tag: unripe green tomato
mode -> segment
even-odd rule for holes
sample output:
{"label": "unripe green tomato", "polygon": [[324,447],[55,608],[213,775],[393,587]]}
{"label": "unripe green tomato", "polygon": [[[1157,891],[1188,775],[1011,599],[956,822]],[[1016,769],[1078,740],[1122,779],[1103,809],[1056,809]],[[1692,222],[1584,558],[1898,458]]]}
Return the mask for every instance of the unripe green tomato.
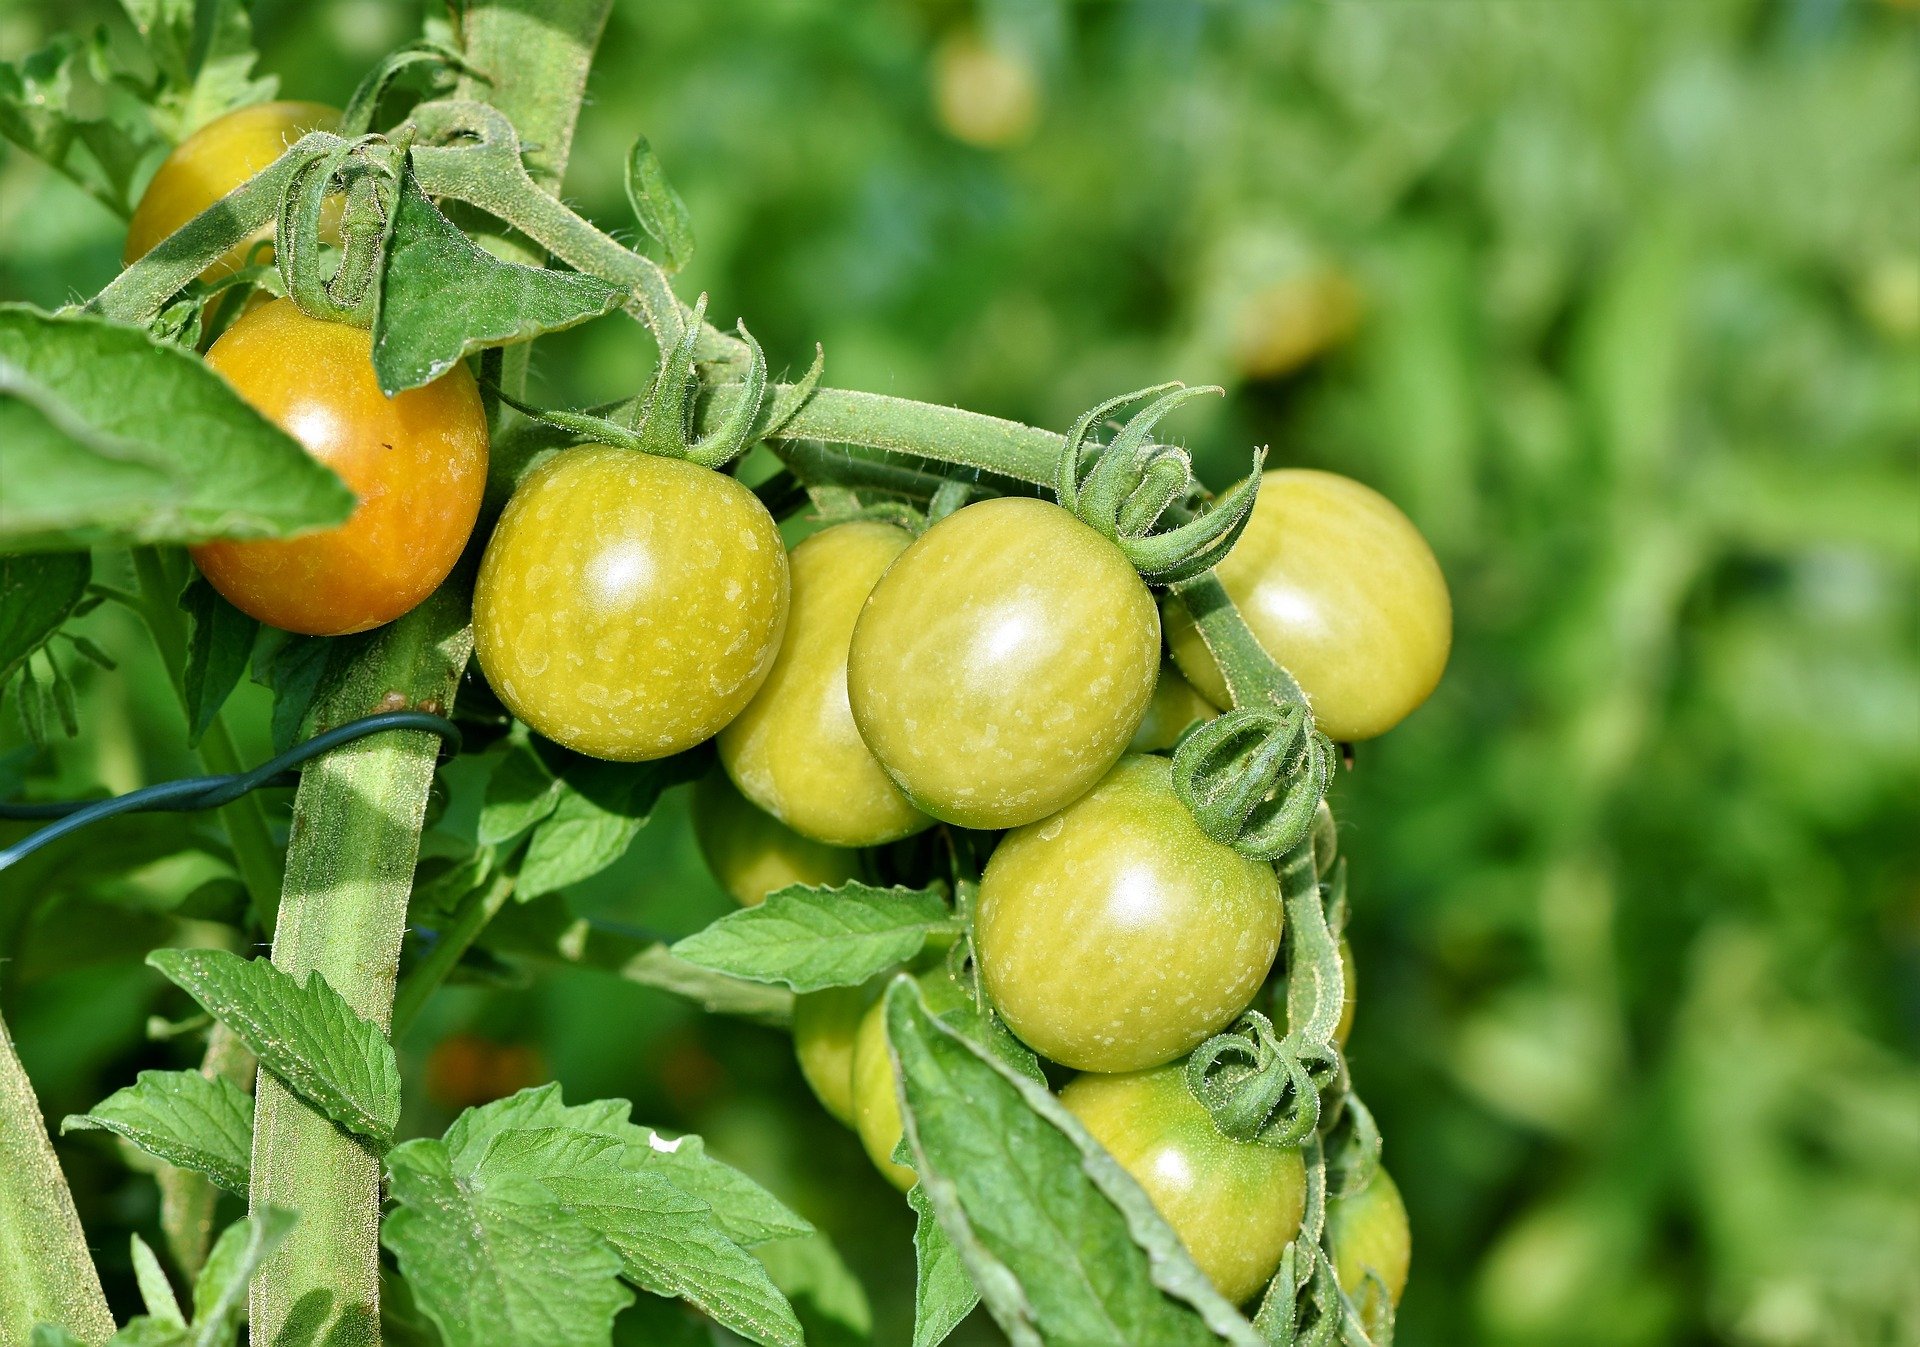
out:
{"label": "unripe green tomato", "polygon": [[1384,1169],[1378,1169],[1368,1186],[1352,1196],[1329,1198],[1326,1210],[1327,1237],[1339,1283],[1349,1295],[1358,1295],[1370,1270],[1382,1280],[1392,1304],[1398,1306],[1406,1284],[1410,1260],[1410,1230],[1406,1211],[1398,1189]]}
{"label": "unripe green tomato", "polygon": [[562,452],[532,472],[515,490],[488,544],[475,588],[475,654],[494,691],[512,712],[546,737],[590,756],[625,761],[651,760],[680,752],[710,738],[738,714],[762,684],[778,650],[789,603],[788,559],[774,521],[752,492],[731,477],[678,459],[603,446],[583,446]]}
{"label": "unripe green tomato", "polygon": [[310,455],[336,472],[360,498],[346,524],[283,539],[211,541],[192,548],[193,560],[207,580],[236,607],[270,626],[310,635],[335,636],[367,630],[404,615],[428,597],[448,575],[466,547],[478,516],[487,472],[490,432],[474,375],[460,362],[429,384],[388,397],[380,388],[371,362],[371,335],[359,327],[313,319],[286,298],[244,312],[212,346],[205,359],[251,406],[295,437]]}
{"label": "unripe green tomato", "polygon": [[1183,1065],[1117,1075],[1081,1074],[1061,1091],[1060,1100],[1140,1185],[1222,1296],[1238,1305],[1258,1294],[1275,1273],[1286,1245],[1297,1235],[1305,1207],[1305,1170],[1299,1150],[1231,1140],[1221,1133],[1185,1085]]}
{"label": "unripe green tomato", "polygon": [[847,693],[848,648],[856,620],[875,583],[914,537],[902,528],[875,521],[856,521],[833,526],[802,541],[790,554],[791,600],[786,631],[770,673],[753,700],[718,736],[717,745],[723,766],[744,795],[800,833],[838,846],[867,847],[895,840],[929,826],[933,820],[909,803],[867,748],[855,724]]}
{"label": "unripe green tomato", "polygon": [[1197,722],[1214,718],[1220,712],[1196,692],[1170,660],[1163,660],[1148,708],[1129,745],[1129,752],[1146,753],[1172,749],[1187,728]]}
{"label": "unripe green tomato", "polygon": [[1338,857],[1338,827],[1329,805],[1323,797],[1317,805],[1310,831],[1311,849],[1317,876],[1324,879],[1330,874]]}
{"label": "unripe green tomato", "polygon": [[875,587],[853,631],[847,689],[863,739],[912,802],[938,819],[972,828],[1002,830],[1042,818],[1084,794],[1123,753],[1151,698],[1158,664],[1159,618],[1147,588],[1117,546],[1056,505],[1030,498],[1000,498],[969,505],[936,524],[898,558]]}
{"label": "unripe green tomato", "polygon": [[[1214,571],[1263,648],[1297,680],[1312,706],[1318,728],[1337,741],[1363,740],[1384,733],[1426,700],[1445,669],[1451,641],[1451,607],[1446,581],[1425,539],[1399,509],[1371,488],[1333,473],[1283,468],[1266,473],[1246,530]],[[1231,704],[1224,679],[1183,606],[1171,597],[1164,608],[1169,645],[1181,669],[1200,693],[1222,708]]]}
{"label": "unripe green tomato", "polygon": [[[130,266],[173,232],[270,165],[308,130],[334,130],[341,116],[338,110],[320,103],[281,101],[249,105],[225,114],[197,130],[169,153],[148,183],[129,220],[122,261]],[[244,265],[255,242],[271,234],[269,226],[220,257],[201,274],[208,282],[230,274]],[[327,213],[337,217],[337,206]]]}
{"label": "unripe green tomato", "polygon": [[1357,986],[1354,960],[1349,942],[1344,937],[1339,941],[1338,952],[1342,973],[1343,999],[1340,1017],[1334,1031],[1333,1040],[1337,1047],[1344,1049],[1348,1041],[1353,1024],[1357,1000]]}
{"label": "unripe green tomato", "polygon": [[1126,757],[1094,789],[1056,815],[1012,832],[995,849],[981,881],[975,914],[975,951],[985,986],[1009,1027],[1039,1054],[1079,1070],[1129,1072],[1171,1061],[1226,1026],[1249,1004],[1272,964],[1279,944],[1284,914],[1273,868],[1207,838],[1172,791],[1169,760],[1151,755]]}
{"label": "unripe green tomato", "polygon": [[856,1036],[868,1009],[884,985],[878,980],[859,987],[838,987],[801,995],[795,999],[792,1026],[796,1056],[806,1081],[819,1101],[835,1118],[850,1127],[855,1126],[853,1067]]}
{"label": "unripe green tomato", "polygon": [[721,772],[704,777],[695,787],[692,814],[696,840],[712,874],[722,887],[742,906],[758,905],[771,893],[796,884],[832,888],[859,876],[859,857],[855,851],[833,847],[798,834],[742,797]]}
{"label": "unripe green tomato", "polygon": [[[918,1181],[914,1170],[890,1159],[903,1134],[895,1073],[888,1046],[885,1024],[885,1003],[883,995],[866,1010],[856,1031],[853,1054],[852,1089],[855,1126],[866,1153],[884,1177],[904,1193]],[[961,1005],[965,994],[942,967],[921,974],[916,978],[931,1013],[938,1016]]]}

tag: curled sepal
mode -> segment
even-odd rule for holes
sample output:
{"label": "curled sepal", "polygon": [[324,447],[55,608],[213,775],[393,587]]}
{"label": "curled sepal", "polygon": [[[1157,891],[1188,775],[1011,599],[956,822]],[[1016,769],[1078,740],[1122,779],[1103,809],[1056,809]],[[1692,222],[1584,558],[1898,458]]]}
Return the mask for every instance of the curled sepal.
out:
{"label": "curled sepal", "polygon": [[[277,261],[286,292],[302,310],[319,319],[370,327],[376,314],[381,260],[393,214],[406,147],[367,135],[312,154],[294,169],[282,199],[275,234]],[[325,214],[330,197],[344,197],[338,223],[338,264],[328,270],[323,250]]]}
{"label": "curled sepal", "polygon": [[663,351],[660,368],[647,397],[638,431],[638,448],[661,456],[683,458],[705,467],[720,468],[737,456],[756,439],[755,430],[766,388],[767,368],[764,354],[743,323],[736,328],[747,351],[746,372],[719,423],[703,437],[693,438],[694,401],[699,385],[694,369],[694,356],[707,304],[704,293],[697,301],[691,318],[671,350]]}
{"label": "curled sepal", "polygon": [[392,51],[381,59],[358,84],[340,118],[340,134],[348,136],[361,136],[369,131],[382,99],[403,77],[425,73],[430,88],[450,87],[454,73],[465,73],[484,82],[490,82],[486,76],[469,65],[458,50],[427,38]]}
{"label": "curled sepal", "polygon": [[1338,1055],[1304,1048],[1291,1037],[1282,1040],[1265,1014],[1247,1010],[1233,1028],[1202,1043],[1187,1060],[1186,1081],[1189,1091],[1207,1110],[1216,1128],[1230,1139],[1281,1147],[1297,1146],[1317,1129],[1320,1119],[1320,1073],[1338,1069]]}
{"label": "curled sepal", "polygon": [[1331,772],[1335,752],[1329,740],[1314,729],[1310,712],[1302,703],[1234,708],[1195,730],[1181,742],[1173,757],[1172,778],[1175,791],[1206,835],[1255,859],[1276,860],[1307,838]]}
{"label": "curled sepal", "polygon": [[1330,1197],[1347,1197],[1357,1194],[1371,1184],[1379,1169],[1383,1145],[1382,1134],[1370,1110],[1358,1096],[1349,1089],[1344,1096],[1340,1124],[1329,1133],[1327,1140]]}

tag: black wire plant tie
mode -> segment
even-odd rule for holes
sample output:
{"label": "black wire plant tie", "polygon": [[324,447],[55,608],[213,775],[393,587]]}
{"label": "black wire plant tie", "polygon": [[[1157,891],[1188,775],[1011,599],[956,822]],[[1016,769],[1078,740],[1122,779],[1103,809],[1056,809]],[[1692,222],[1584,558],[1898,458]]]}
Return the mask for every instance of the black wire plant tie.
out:
{"label": "black wire plant tie", "polygon": [[449,719],[425,712],[404,710],[376,714],[342,724],[305,741],[249,771],[239,774],[192,777],[160,783],[100,800],[34,803],[0,802],[0,820],[55,820],[0,851],[0,872],[64,836],[99,821],[126,813],[165,811],[188,812],[219,808],[261,787],[296,785],[299,766],[348,743],[388,730],[418,730],[436,734],[458,751],[462,733]]}

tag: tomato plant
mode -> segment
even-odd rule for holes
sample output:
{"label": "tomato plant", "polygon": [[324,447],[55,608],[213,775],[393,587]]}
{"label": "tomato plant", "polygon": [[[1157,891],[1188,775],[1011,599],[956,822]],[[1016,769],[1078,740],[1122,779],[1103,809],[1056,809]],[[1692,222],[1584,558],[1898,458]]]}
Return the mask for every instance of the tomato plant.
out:
{"label": "tomato plant", "polygon": [[829,845],[799,834],[743,797],[722,774],[712,773],[697,784],[693,805],[694,833],[710,871],[729,895],[745,907],[758,904],[769,894],[792,885],[834,886],[853,878],[860,872],[858,852]]}
{"label": "tomato plant", "polygon": [[739,482],[679,460],[590,446],[555,458],[535,470],[513,495],[487,546],[474,592],[474,652],[493,689],[514,713],[547,737],[593,756],[632,761],[668,756],[710,739],[742,710],[767,676],[779,648],[790,598],[787,558],[771,515]]}
{"label": "tomato plant", "polygon": [[835,525],[802,541],[791,553],[792,600],[785,635],[770,673],[751,703],[720,732],[717,747],[728,774],[750,799],[804,835],[840,846],[872,846],[901,838],[932,823],[905,798],[870,752],[856,727],[847,694],[848,649],[856,621],[875,583],[913,539],[904,530],[880,521],[856,521]]}
{"label": "tomato plant", "polygon": [[1057,814],[1010,833],[995,850],[981,881],[976,922],[977,955],[987,991],[1013,1031],[1043,1056],[1084,1071],[1129,1071],[1173,1060],[1227,1024],[1252,1001],[1279,948],[1283,917],[1273,870],[1207,838],[1177,804],[1166,760],[1151,755],[1126,758],[1086,795]]}
{"label": "tomato plant", "polygon": [[936,818],[973,828],[1008,828],[1046,816],[1083,794],[1124,752],[1151,699],[1158,664],[1159,619],[1145,585],[1119,550],[1059,507],[1032,499],[1004,498],[970,505],[936,524],[898,558],[874,588],[853,632],[848,659],[848,693],[863,739],[909,799]]}
{"label": "tomato plant", "polygon": [[[1337,740],[1362,740],[1386,732],[1427,699],[1444,670],[1451,641],[1451,605],[1445,580],[1424,538],[1398,508],[1370,488],[1343,476],[1314,470],[1282,469],[1267,473],[1245,532],[1217,569],[1217,575],[1262,646],[1294,676],[1311,703],[1320,729]],[[1218,706],[1230,704],[1226,685],[1198,633],[1178,605],[1168,605],[1168,638],[1175,658],[1194,687]]]}
{"label": "tomato plant", "polygon": [[1060,1100],[1142,1187],[1221,1294],[1234,1303],[1246,1302],[1270,1281],[1287,1244],[1297,1236],[1305,1205],[1305,1172],[1298,1149],[1231,1140],[1219,1132],[1203,1105],[1188,1091],[1181,1067],[1165,1066],[1129,1074],[1082,1074],[1061,1090]]}
{"label": "tomato plant", "polygon": [[467,543],[479,511],[488,461],[488,428],[473,374],[460,365],[426,386],[387,398],[374,378],[368,333],[350,326],[311,319],[287,299],[244,313],[207,352],[206,362],[264,415],[289,430],[316,459],[339,474],[360,498],[352,518],[339,528],[283,540],[207,542],[191,550],[200,572],[236,607],[269,625],[299,633],[333,636],[362,631],[391,621],[416,607],[445,580]]}

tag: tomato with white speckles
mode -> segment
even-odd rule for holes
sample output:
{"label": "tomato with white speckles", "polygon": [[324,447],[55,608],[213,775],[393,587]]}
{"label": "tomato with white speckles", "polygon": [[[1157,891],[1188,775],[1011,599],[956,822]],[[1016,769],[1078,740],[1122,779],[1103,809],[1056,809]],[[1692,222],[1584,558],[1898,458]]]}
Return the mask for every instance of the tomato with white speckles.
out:
{"label": "tomato with white speckles", "polygon": [[[1383,734],[1424,702],[1445,669],[1451,641],[1451,610],[1447,583],[1424,537],[1394,504],[1362,483],[1328,472],[1284,468],[1266,473],[1246,530],[1214,571],[1261,646],[1297,680],[1312,705],[1318,728],[1337,741],[1361,740]],[[1167,638],[1176,661],[1197,690],[1219,707],[1230,704],[1224,679],[1182,604],[1171,598],[1165,606]]]}
{"label": "tomato with white speckles", "polygon": [[981,881],[975,917],[975,950],[987,991],[1009,1027],[1042,1056],[1084,1071],[1116,1072],[1148,1068],[1180,1056],[1231,1022],[1250,1002],[1276,957],[1284,915],[1273,868],[1207,838],[1173,792],[1168,759],[1149,755],[1124,758],[1091,792],[1054,816],[1011,832],[994,851]]}
{"label": "tomato with white speckles", "polygon": [[1087,1074],[1077,1077],[1061,1091],[1060,1100],[1143,1189],[1222,1296],[1239,1305],[1257,1294],[1273,1276],[1288,1243],[1297,1235],[1305,1206],[1305,1169],[1299,1150],[1232,1140],[1222,1134],[1186,1086],[1183,1066],[1173,1065],[1118,1075]]}
{"label": "tomato with white speckles", "polygon": [[1125,750],[1151,699],[1159,662],[1159,620],[1151,594],[1115,544],[1056,505],[1029,498],[1000,498],[965,507],[933,526],[897,559],[875,587],[852,633],[847,692],[863,739],[909,799],[933,817],[974,829],[1010,828],[1044,817],[1076,799],[1100,779]]}
{"label": "tomato with white speckles", "polygon": [[[883,994],[867,1008],[856,1031],[852,1060],[851,1091],[855,1126],[869,1157],[882,1174],[901,1191],[910,1190],[918,1179],[914,1171],[890,1159],[904,1132],[899,1104],[897,1080],[887,1040],[885,1018],[885,1000]],[[937,1017],[961,1007],[965,995],[943,968],[921,973],[917,980],[929,1011]]]}
{"label": "tomato with white speckles", "polygon": [[621,761],[651,760],[682,751],[712,737],[743,709],[766,677],[778,649],[790,602],[787,556],[774,521],[759,500],[735,479],[685,461],[605,446],[583,446],[563,452],[533,471],[514,492],[488,545],[475,589],[475,652],[491,686],[510,710],[542,735],[584,754]]}
{"label": "tomato with white speckles", "polygon": [[697,843],[714,877],[741,906],[756,906],[772,893],[795,884],[833,888],[859,875],[859,854],[800,835],[741,796],[723,774],[715,772],[702,779],[694,791],[692,818]]}
{"label": "tomato with white speckles", "polygon": [[400,617],[428,597],[449,574],[468,542],[480,509],[488,462],[488,424],[476,381],[463,363],[427,385],[389,397],[381,391],[372,367],[370,333],[357,327],[313,319],[286,298],[244,313],[208,351],[206,362],[260,413],[289,431],[312,456],[339,474],[360,499],[346,524],[287,539],[214,541],[192,548],[192,557],[207,580],[236,607],[269,625],[304,634],[334,636],[363,631]]}
{"label": "tomato with white speckles", "polygon": [[750,704],[718,735],[717,746],[726,772],[745,795],[800,834],[839,846],[874,846],[909,835],[933,822],[902,794],[861,739],[847,696],[847,658],[855,622],[876,581],[914,539],[906,530],[878,521],[853,521],[828,528],[796,545],[790,556],[792,596],[786,633],[770,674]]}

